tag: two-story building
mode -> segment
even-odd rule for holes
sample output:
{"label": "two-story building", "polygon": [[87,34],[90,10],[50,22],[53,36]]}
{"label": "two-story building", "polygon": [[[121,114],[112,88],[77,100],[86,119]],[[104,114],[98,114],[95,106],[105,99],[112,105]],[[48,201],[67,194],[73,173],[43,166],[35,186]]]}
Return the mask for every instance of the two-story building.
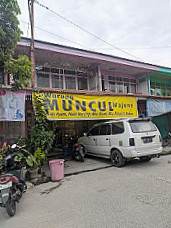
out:
{"label": "two-story building", "polygon": [[[143,116],[150,116],[154,117],[156,124],[160,126],[163,138],[171,128],[169,121],[171,118],[169,112],[171,112],[171,69],[150,64],[136,61],[100,53],[35,40],[35,67],[36,75],[34,83],[34,88],[27,88],[17,94],[23,101],[17,103],[23,103],[23,107],[18,108],[18,112],[22,111],[23,119],[19,118],[19,113],[16,112],[14,117],[6,119],[2,115],[6,112],[2,111],[9,109],[3,100],[0,105],[0,142],[8,141],[10,143],[18,136],[29,137],[33,123],[33,113],[32,92],[36,90],[42,91],[48,97],[54,98],[51,101],[51,113],[49,117],[51,127],[57,135],[57,144],[64,144],[64,138],[65,134],[71,134],[79,136],[88,130],[95,122],[113,118]],[[30,39],[26,38],[22,38],[15,50],[15,55],[24,54],[30,57]],[[4,76],[2,72],[0,74],[0,80],[4,85],[0,92],[1,96],[6,91],[10,92],[10,85],[11,81],[10,76],[8,82],[4,82]],[[66,111],[71,111],[72,100],[76,100],[76,106],[75,111],[66,115]],[[134,112],[127,112],[128,107],[133,107],[132,102],[134,102]],[[17,102],[14,102],[7,105],[13,110]],[[63,99],[67,99],[71,98],[71,101],[60,101],[59,98]],[[13,98],[17,99],[14,94],[7,97]],[[96,112],[97,110],[96,105],[99,107],[98,114]],[[118,111],[122,108],[122,112]],[[126,107],[121,107],[121,104]],[[162,125],[161,122],[161,115],[162,117]],[[165,123],[163,126],[163,119]]]}

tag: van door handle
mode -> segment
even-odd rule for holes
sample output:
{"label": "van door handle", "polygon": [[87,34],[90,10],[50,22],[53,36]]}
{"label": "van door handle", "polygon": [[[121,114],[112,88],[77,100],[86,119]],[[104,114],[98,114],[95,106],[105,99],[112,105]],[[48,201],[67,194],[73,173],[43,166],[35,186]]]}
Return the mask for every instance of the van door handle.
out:
{"label": "van door handle", "polygon": [[106,140],[109,140],[107,137]]}
{"label": "van door handle", "polygon": [[92,139],[95,141],[96,141],[96,139]]}

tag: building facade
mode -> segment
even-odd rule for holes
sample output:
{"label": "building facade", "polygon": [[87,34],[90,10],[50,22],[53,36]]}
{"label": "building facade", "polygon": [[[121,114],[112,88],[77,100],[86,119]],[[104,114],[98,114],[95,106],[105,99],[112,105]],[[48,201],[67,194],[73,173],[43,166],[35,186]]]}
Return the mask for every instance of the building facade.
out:
{"label": "building facade", "polygon": [[[86,96],[98,96],[102,98],[107,96],[115,98],[116,97],[121,97],[125,98],[132,97],[136,98],[137,104],[137,115],[142,116],[156,115],[153,111],[151,107],[155,108],[155,104],[149,102],[158,100],[163,104],[170,104],[171,100],[171,69],[150,64],[130,60],[100,53],[83,50],[59,45],[41,41],[35,41],[35,67],[36,75],[34,83],[34,88],[28,88],[24,89],[25,95],[25,119],[23,122],[19,121],[0,121],[0,140],[1,144],[5,141],[11,142],[18,136],[29,137],[31,133],[31,129],[33,124],[33,115],[32,92],[34,90],[39,90],[48,93],[73,94],[80,94]],[[100,118],[91,120],[67,119],[67,121],[55,119],[55,121],[50,121],[51,127],[58,135],[56,144],[65,144],[64,135],[67,134],[73,134],[79,136],[90,128],[96,121],[104,121]],[[22,38],[15,50],[15,55],[23,54],[29,56],[30,56],[30,40],[27,38]],[[5,84],[3,72],[0,72],[0,81],[4,84],[1,91],[10,90],[10,79]],[[162,108],[157,114],[158,115],[166,113]],[[167,123],[169,131],[171,128],[170,124],[168,121]],[[167,113],[171,111],[169,107]],[[170,118],[170,114],[166,114],[169,118]],[[152,104],[151,106],[147,104]]]}

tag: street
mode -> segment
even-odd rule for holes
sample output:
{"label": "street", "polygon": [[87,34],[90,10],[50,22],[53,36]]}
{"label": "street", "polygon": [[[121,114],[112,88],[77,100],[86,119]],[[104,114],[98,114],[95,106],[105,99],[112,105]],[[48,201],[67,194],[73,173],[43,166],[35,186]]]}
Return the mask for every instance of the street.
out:
{"label": "street", "polygon": [[4,208],[0,208],[0,228],[45,228],[111,228],[159,228],[171,227],[171,155],[167,155],[154,159],[147,163],[138,161],[130,162],[123,168],[110,167],[90,172],[81,173],[76,175],[67,176],[60,182],[42,184],[31,188],[25,193],[17,207],[16,215],[12,218],[8,216]]}

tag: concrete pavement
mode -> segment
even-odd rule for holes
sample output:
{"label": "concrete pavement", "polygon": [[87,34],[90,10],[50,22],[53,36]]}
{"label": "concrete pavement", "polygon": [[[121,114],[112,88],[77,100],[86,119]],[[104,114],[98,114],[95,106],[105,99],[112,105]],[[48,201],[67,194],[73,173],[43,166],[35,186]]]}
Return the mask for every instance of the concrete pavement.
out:
{"label": "concrete pavement", "polygon": [[[66,176],[75,174],[85,172],[101,169],[109,167],[113,166],[112,165],[110,159],[99,158],[91,156],[86,156],[84,162],[81,162],[73,160],[65,160],[64,165],[64,175]],[[161,156],[165,156],[166,155],[171,154],[171,147],[165,147],[164,149],[163,147],[163,151],[161,155]],[[48,168],[46,173],[48,177],[50,177],[50,173],[49,168]],[[156,157],[155,159],[157,159]]]}

